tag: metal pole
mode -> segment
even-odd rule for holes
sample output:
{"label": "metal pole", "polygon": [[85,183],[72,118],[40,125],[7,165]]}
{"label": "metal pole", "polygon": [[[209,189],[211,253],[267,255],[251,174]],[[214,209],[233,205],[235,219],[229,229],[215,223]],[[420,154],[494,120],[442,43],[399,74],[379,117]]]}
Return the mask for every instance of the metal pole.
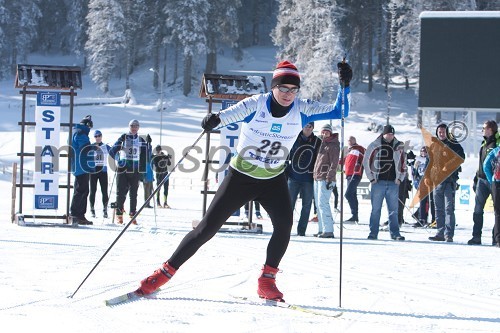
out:
{"label": "metal pole", "polygon": [[72,142],[72,138],[74,111],[74,97],[75,95],[73,86],[71,87],[70,94],[70,101],[69,110],[70,112],[69,119],[68,144],[68,158],[67,169],[68,167],[67,176],[67,186],[66,199],[67,197],[66,206],[66,223],[69,223],[70,209],[70,201],[71,179],[71,168],[72,158],[75,158],[73,153]]}
{"label": "metal pole", "polygon": [[[209,130],[206,134],[205,156],[205,163],[204,170],[202,178],[203,184],[203,199],[202,212],[202,216],[204,216],[207,210],[208,181],[208,177],[210,158],[209,152],[210,148],[210,132]],[[212,113],[212,96],[209,96],[209,103],[208,108],[207,115]]]}
{"label": "metal pole", "polygon": [[160,113],[160,139],[159,143],[161,147],[162,139],[163,117],[163,81],[157,69],[152,68],[148,69],[155,74],[156,74],[160,83],[160,103],[158,110]]}
{"label": "metal pole", "polygon": [[160,82],[160,142],[160,147],[162,142],[162,137],[163,119],[163,81],[158,72],[157,71],[158,78]]}
{"label": "metal pole", "polygon": [[339,246],[340,244],[339,255],[339,308],[342,307],[342,280],[343,258],[343,212],[344,202],[343,198],[344,188],[344,167],[343,169],[344,161],[344,128],[345,124],[344,111],[344,105],[345,97],[344,99],[345,90],[343,86],[340,88],[342,89],[341,122],[341,146],[340,144],[341,152],[341,164],[340,175],[341,179],[340,194],[340,239]]}
{"label": "metal pole", "polygon": [[18,213],[22,215],[23,199],[23,188],[24,180],[23,176],[24,170],[24,140],[25,132],[26,126],[25,128],[26,116],[26,91],[27,85],[25,84],[22,91],[22,109],[21,132],[21,141],[20,164],[20,173],[19,177],[20,181],[19,202],[19,206]]}

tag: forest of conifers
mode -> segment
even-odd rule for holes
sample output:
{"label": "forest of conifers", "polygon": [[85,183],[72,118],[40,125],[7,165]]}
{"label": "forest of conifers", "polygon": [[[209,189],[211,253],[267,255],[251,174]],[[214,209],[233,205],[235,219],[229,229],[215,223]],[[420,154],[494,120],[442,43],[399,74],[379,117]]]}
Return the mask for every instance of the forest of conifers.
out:
{"label": "forest of conifers", "polygon": [[[77,63],[106,94],[110,80],[116,78],[123,80],[124,88],[128,88],[130,76],[136,67],[146,64],[161,73],[161,79],[165,81],[168,72],[168,83],[177,87],[186,95],[190,93],[196,70],[207,73],[217,72],[217,57],[222,52],[230,52],[235,59],[241,59],[243,48],[258,45],[276,46],[277,59],[288,59],[296,63],[304,79],[302,90],[314,98],[321,98],[334,83],[333,75],[338,60],[345,56],[355,69],[353,84],[365,79],[371,91],[375,76],[386,83],[395,75],[410,79],[419,77],[419,16],[422,11],[469,11],[500,10],[500,0],[233,0],[15,0],[0,0],[0,78],[6,79],[14,75],[17,64],[26,62],[28,55],[34,53],[45,54],[74,55]],[[158,87],[158,76],[154,75],[152,85]],[[270,71],[276,64],[269,64]]]}

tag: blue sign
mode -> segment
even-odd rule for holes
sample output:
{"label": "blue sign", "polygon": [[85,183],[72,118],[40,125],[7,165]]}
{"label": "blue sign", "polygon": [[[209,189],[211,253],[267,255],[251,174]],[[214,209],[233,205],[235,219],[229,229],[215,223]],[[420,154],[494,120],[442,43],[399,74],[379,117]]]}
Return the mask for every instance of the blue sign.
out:
{"label": "blue sign", "polygon": [[460,185],[460,195],[459,193],[460,204],[465,205],[469,205],[470,197],[470,185]]}
{"label": "blue sign", "polygon": [[37,97],[37,106],[60,106],[60,100],[61,94],[56,92],[38,92]]}
{"label": "blue sign", "polygon": [[57,209],[58,207],[58,196],[56,195],[35,195],[35,207],[38,209]]}

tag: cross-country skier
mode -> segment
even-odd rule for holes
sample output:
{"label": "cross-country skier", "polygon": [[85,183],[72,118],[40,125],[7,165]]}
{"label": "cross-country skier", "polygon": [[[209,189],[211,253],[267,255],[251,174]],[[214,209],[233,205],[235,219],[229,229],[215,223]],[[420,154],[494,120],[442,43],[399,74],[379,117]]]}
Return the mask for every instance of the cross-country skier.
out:
{"label": "cross-country skier", "polygon": [[[117,220],[119,224],[123,224],[124,203],[126,199],[127,193],[129,193],[129,199],[130,208],[129,215],[132,219],[136,212],[137,200],[137,193],[141,174],[145,174],[146,170],[147,143],[143,138],[138,135],[139,127],[139,121],[134,119],[129,122],[129,132],[122,134],[109,151],[110,155],[116,159],[118,164],[117,173],[117,187],[116,202],[117,206],[116,210]],[[135,219],[132,224],[138,224]]]}
{"label": "cross-country skier", "polygon": [[293,220],[293,213],[286,178],[284,172],[286,158],[295,141],[297,135],[307,123],[312,121],[342,118],[342,100],[344,104],[344,115],[347,116],[349,111],[349,83],[352,76],[351,66],[344,62],[338,64],[340,81],[344,89],[339,89],[335,104],[326,104],[296,97],[300,87],[300,75],[295,65],[287,61],[279,62],[273,73],[271,84],[271,92],[257,95],[247,98],[217,114],[209,114],[202,120],[202,128],[207,132],[237,122],[243,122],[236,154],[231,161],[228,174],[224,179],[199,225],[185,236],[171,257],[151,275],[142,281],[136,293],[143,295],[150,294],[167,282],[176,272],[200,247],[214,236],[231,214],[250,200],[259,201],[269,215],[274,229],[267,248],[267,256],[258,281],[258,294],[261,298],[282,301],[283,295],[276,286],[275,279],[280,262],[288,246]]}

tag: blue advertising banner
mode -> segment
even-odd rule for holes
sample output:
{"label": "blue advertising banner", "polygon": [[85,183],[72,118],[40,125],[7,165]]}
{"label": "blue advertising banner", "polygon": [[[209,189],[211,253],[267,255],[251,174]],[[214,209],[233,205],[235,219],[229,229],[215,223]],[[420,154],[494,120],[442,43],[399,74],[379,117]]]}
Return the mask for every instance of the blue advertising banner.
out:
{"label": "blue advertising banner", "polygon": [[463,205],[469,205],[470,201],[470,197],[471,195],[470,190],[470,185],[460,185],[460,191],[459,196],[460,204]]}

